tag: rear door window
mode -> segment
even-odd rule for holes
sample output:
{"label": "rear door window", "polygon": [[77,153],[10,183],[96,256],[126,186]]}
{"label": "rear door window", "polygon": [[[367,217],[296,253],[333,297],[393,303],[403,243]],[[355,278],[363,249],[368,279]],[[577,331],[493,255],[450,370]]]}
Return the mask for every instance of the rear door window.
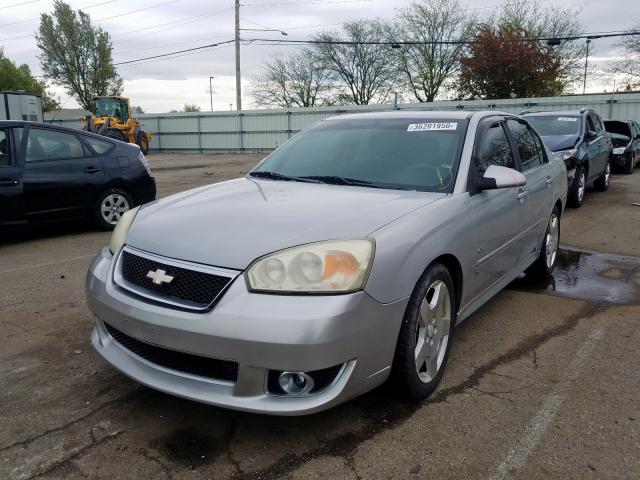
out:
{"label": "rear door window", "polygon": [[103,155],[109,152],[114,146],[111,142],[101,140],[91,137],[83,137],[85,141],[93,150],[97,155]]}
{"label": "rear door window", "polygon": [[539,166],[543,163],[542,158],[535,141],[533,134],[525,123],[519,120],[511,119],[507,119],[507,125],[517,148],[523,172],[530,170]]}
{"label": "rear door window", "polygon": [[57,131],[34,128],[30,128],[28,135],[25,158],[25,163],[47,160],[56,160],[77,159],[86,157],[85,150],[79,139],[74,135]]}
{"label": "rear door window", "polygon": [[487,168],[492,165],[502,166],[510,168],[515,168],[514,156],[507,136],[501,122],[495,121],[486,131],[481,141],[476,160],[476,165],[480,175],[484,174]]}
{"label": "rear door window", "polygon": [[8,130],[2,129],[0,132],[0,166],[7,166],[10,164],[9,147],[9,141]]}

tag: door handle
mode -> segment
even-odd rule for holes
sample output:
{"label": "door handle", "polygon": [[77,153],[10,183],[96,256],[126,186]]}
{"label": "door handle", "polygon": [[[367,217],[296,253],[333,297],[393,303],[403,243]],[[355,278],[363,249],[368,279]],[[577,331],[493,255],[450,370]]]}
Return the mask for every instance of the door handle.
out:
{"label": "door handle", "polygon": [[101,171],[99,167],[93,166],[89,166],[85,168],[84,167],[84,172],[87,173],[91,174],[100,172]]}
{"label": "door handle", "polygon": [[546,179],[546,183],[548,187],[552,185],[553,183],[553,179],[551,177],[547,177]]}
{"label": "door handle", "polygon": [[528,195],[528,191],[526,190],[520,190],[517,195],[518,200],[522,202]]}
{"label": "door handle", "polygon": [[14,186],[20,184],[20,180],[19,179],[9,178],[4,178],[0,179],[0,186]]}

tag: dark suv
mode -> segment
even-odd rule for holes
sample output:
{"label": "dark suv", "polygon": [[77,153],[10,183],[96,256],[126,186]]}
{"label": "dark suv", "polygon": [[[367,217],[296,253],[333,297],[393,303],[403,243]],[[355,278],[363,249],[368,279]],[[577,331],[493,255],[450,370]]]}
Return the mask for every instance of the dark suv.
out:
{"label": "dark suv", "polygon": [[577,111],[537,112],[523,112],[523,116],[529,121],[541,136],[549,148],[559,157],[565,161],[568,177],[568,205],[579,208],[582,204],[587,184],[591,182],[597,190],[604,191],[608,189],[611,169],[610,161],[613,149],[611,137],[605,130],[601,119],[597,113],[592,110],[585,108]]}

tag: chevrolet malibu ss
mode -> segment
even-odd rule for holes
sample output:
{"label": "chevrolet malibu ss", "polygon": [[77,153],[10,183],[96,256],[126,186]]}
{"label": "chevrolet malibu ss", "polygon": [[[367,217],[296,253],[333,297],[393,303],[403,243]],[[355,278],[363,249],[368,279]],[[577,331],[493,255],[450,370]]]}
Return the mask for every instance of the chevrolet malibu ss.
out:
{"label": "chevrolet malibu ss", "polygon": [[239,410],[284,415],[308,414],[334,406],[390,380],[402,397],[423,400],[438,386],[445,368],[457,325],[524,271],[545,276],[554,268],[567,189],[565,164],[551,153],[524,119],[501,112],[409,112],[349,114],[328,119],[298,134],[267,157],[245,177],[184,192],[126,212],[115,229],[109,247],[105,247],[92,262],[86,280],[87,303],[97,319],[90,339],[101,356],[116,369],[146,386],[184,398]]}

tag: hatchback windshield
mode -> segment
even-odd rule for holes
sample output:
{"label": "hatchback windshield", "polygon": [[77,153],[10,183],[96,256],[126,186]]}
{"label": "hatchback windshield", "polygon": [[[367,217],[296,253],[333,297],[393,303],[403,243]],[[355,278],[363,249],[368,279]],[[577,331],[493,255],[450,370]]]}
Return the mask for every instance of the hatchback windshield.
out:
{"label": "hatchback windshield", "polygon": [[580,134],[580,117],[578,116],[555,115],[549,116],[537,116],[526,116],[527,120],[533,125],[540,135],[544,136],[565,135],[571,135],[575,136]]}
{"label": "hatchback windshield", "polygon": [[450,192],[453,186],[467,125],[467,119],[401,119],[343,119],[326,121],[300,134],[274,152],[249,175],[282,180],[307,181],[381,188],[427,191]]}

